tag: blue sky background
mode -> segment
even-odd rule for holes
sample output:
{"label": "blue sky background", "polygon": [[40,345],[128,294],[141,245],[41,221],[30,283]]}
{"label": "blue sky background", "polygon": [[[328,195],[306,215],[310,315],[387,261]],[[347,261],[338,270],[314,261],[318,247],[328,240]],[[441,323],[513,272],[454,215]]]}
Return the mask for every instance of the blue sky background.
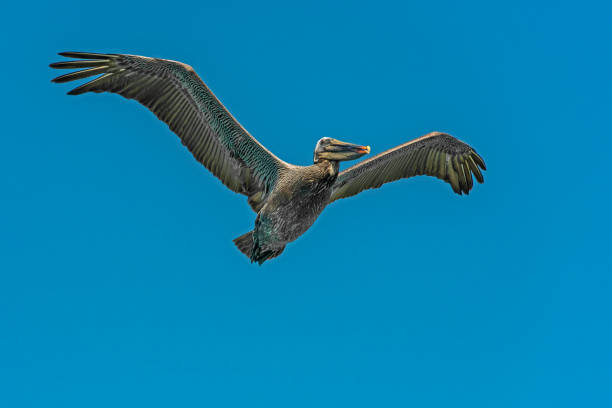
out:
{"label": "blue sky background", "polygon": [[[384,2],[296,5],[260,2],[89,3],[63,2],[9,4],[2,15],[4,139],[0,155],[0,407],[206,406],[211,407],[409,406],[424,407],[612,407],[612,354],[610,218],[611,11],[603,2],[424,2],[402,5]],[[193,159],[168,128],[140,105],[115,95],[65,96],[71,85],[55,85],[49,63],[62,59],[54,53],[67,50],[129,53],[179,60],[191,64],[248,131],[285,161],[309,165],[316,141],[323,135],[372,146],[374,154],[433,130],[447,131],[474,146],[487,162],[486,183],[475,187],[470,197],[457,197],[446,183],[424,177],[391,184],[330,205],[311,229],[278,258],[257,268],[238,252],[230,240],[252,228],[254,217],[244,198],[229,191]]]}

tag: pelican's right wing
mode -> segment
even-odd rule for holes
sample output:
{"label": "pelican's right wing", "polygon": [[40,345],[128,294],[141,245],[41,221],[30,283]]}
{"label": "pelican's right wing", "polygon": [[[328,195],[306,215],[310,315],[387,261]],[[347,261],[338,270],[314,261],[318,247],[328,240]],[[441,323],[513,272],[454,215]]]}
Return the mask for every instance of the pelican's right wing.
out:
{"label": "pelican's right wing", "polygon": [[52,81],[61,83],[97,75],[101,76],[70,91],[71,96],[89,92],[109,92],[119,94],[129,99],[134,99],[147,107],[175,133],[181,138],[183,144],[189,149],[193,156],[233,191],[247,195],[253,210],[258,211],[267,192],[271,190],[276,182],[279,170],[288,165],[276,157],[247,132],[225,108],[190,66],[175,61],[123,54],[106,54],[71,52],[65,52],[60,55],[81,60],[60,62],[49,65],[53,68],[85,69],[57,77]]}
{"label": "pelican's right wing", "polygon": [[480,169],[486,170],[485,163],[472,147],[461,141],[445,133],[433,132],[393,148],[361,162],[339,173],[338,177],[333,186],[330,202],[355,195],[366,189],[378,188],[385,183],[418,175],[427,175],[436,177],[447,182],[457,194],[468,194],[473,185],[472,172],[479,183],[483,183],[484,179]]}

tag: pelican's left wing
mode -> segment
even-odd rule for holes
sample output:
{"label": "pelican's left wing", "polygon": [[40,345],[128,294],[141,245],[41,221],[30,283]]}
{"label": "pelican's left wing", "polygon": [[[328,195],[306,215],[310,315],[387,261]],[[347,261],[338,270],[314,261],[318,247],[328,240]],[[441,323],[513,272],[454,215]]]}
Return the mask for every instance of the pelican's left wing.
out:
{"label": "pelican's left wing", "polygon": [[57,77],[52,81],[61,83],[98,75],[99,77],[70,91],[71,96],[89,92],[109,92],[119,94],[129,99],[134,99],[144,105],[177,134],[196,159],[232,190],[247,195],[249,204],[255,211],[259,210],[268,191],[272,190],[277,180],[279,171],[288,165],[268,150],[246,131],[214,95],[189,65],[174,61],[126,54],[105,54],[74,52],[64,52],[59,55],[80,59],[51,64],[51,68],[68,69],[83,69]]}
{"label": "pelican's left wing", "polygon": [[426,175],[433,176],[448,182],[457,194],[468,194],[473,185],[472,172],[480,184],[484,182],[480,168],[486,170],[485,163],[472,147],[447,134],[439,132],[433,132],[426,135],[391,149],[359,163],[341,172],[334,185],[330,202],[355,195],[366,189],[378,188],[385,183],[418,175]]}

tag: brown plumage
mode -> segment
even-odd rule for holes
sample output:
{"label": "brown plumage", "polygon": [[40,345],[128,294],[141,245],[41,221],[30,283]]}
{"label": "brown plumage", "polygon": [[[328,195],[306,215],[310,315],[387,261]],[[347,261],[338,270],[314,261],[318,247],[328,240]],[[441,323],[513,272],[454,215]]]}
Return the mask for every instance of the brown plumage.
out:
{"label": "brown plumage", "polygon": [[484,179],[479,167],[486,171],[484,160],[469,145],[447,134],[439,132],[433,132],[388,150],[373,157],[365,160],[341,172],[334,186],[331,201],[352,196],[366,189],[378,188],[385,183],[418,175],[426,175],[436,177],[449,183],[455,192],[459,194],[468,194],[473,186],[472,172],[479,183],[483,183]]}
{"label": "brown plumage", "polygon": [[59,69],[83,69],[54,78],[53,82],[62,83],[98,75],[100,76],[70,91],[70,96],[90,92],[112,92],[139,101],[175,132],[195,158],[233,191],[246,195],[250,206],[257,214],[254,229],[233,240],[238,249],[254,261],[260,264],[282,253],[287,243],[294,241],[310,227],[328,204],[338,199],[352,196],[366,189],[376,188],[387,182],[419,175],[433,176],[448,182],[457,194],[468,194],[473,187],[472,174],[480,184],[484,181],[481,171],[486,169],[483,159],[468,145],[445,133],[433,132],[363,161],[339,173],[339,161],[353,160],[370,152],[369,146],[356,145],[329,138],[320,139],[315,148],[313,166],[296,166],[280,160],[247,132],[225,108],[190,66],[175,61],[123,54],[107,54],[66,52],[59,55],[80,59],[54,63],[49,66]]}
{"label": "brown plumage", "polygon": [[261,208],[262,191],[268,191],[275,182],[276,171],[285,164],[257,141],[230,114],[189,65],[174,61],[122,54],[107,54],[72,52],[64,52],[59,55],[85,60],[59,62],[51,64],[52,68],[63,69],[88,68],[56,77],[52,82],[61,83],[103,74],[97,78],[69,91],[68,95],[78,95],[88,92],[107,92],[116,93],[128,99],[134,99],[146,106],[176,134],[197,160],[233,191],[244,194],[249,198],[249,203],[256,212]]}

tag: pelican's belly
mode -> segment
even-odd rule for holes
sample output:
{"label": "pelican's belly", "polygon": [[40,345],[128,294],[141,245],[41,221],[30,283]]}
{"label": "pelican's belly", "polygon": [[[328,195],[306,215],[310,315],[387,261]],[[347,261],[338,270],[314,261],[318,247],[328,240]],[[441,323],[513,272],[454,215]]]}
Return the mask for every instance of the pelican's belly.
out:
{"label": "pelican's belly", "polygon": [[331,195],[331,189],[326,186],[315,186],[319,188],[311,188],[314,186],[300,186],[303,188],[297,188],[289,194],[279,194],[269,200],[259,213],[256,225],[256,230],[261,242],[265,242],[267,246],[284,245],[295,240],[312,226],[327,204]]}
{"label": "pelican's belly", "polygon": [[255,232],[258,243],[263,247],[271,248],[276,247],[281,247],[295,240],[311,227],[326,206],[331,196],[331,189],[336,177],[332,167],[328,164],[318,164],[312,166],[293,169],[282,177],[259,213],[256,221]]}
{"label": "pelican's belly", "polygon": [[288,220],[286,240],[292,241],[296,239],[310,228],[325,208],[329,200],[331,194],[331,190],[326,195],[325,193],[312,196],[311,199],[302,201],[298,206],[289,206],[286,219]]}
{"label": "pelican's belly", "polygon": [[329,199],[331,192],[327,191],[305,197],[299,200],[295,199],[287,202],[274,208],[263,208],[260,217],[262,222],[267,224],[267,228],[276,241],[285,244],[296,239],[312,226],[325,207]]}

